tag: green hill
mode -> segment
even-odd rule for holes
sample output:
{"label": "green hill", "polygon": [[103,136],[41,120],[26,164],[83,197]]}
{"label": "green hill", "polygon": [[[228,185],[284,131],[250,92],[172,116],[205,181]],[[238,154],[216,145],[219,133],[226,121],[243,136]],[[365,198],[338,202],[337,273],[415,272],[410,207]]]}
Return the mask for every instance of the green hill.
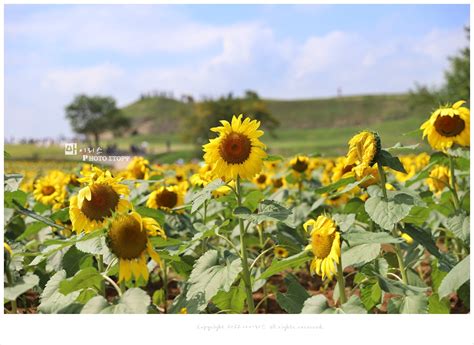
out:
{"label": "green hill", "polygon": [[[396,94],[394,95],[378,95],[354,96],[320,99],[296,100],[266,100],[270,112],[280,123],[280,128],[289,129],[301,129],[334,128],[363,125],[367,126],[385,121],[406,119],[413,116],[421,118],[427,114],[413,114],[410,110],[407,94]],[[178,100],[162,97],[153,97],[139,100],[123,108],[124,113],[132,119],[134,129],[140,134],[167,133],[179,133],[181,121],[193,111],[193,104],[185,103]]]}

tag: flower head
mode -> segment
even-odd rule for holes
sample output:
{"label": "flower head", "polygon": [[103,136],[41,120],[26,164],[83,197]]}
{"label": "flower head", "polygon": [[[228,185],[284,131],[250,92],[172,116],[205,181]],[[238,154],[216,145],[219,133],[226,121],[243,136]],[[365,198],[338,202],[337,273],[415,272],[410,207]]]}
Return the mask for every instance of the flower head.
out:
{"label": "flower head", "polygon": [[119,282],[124,280],[129,281],[133,279],[137,280],[142,279],[146,282],[149,276],[147,265],[147,255],[151,257],[156,263],[161,264],[160,256],[154,250],[149,240],[149,236],[160,236],[166,239],[166,235],[160,225],[153,218],[142,218],[137,212],[132,212],[128,214],[121,214],[112,219],[109,225],[106,242],[111,251],[119,260]]}
{"label": "flower head", "polygon": [[184,204],[184,200],[185,190],[182,185],[175,185],[173,186],[164,186],[160,187],[156,190],[151,193],[146,203],[146,207],[157,209],[161,209],[166,211],[171,212],[173,208],[180,206]]}
{"label": "flower head", "polygon": [[222,126],[212,128],[210,130],[219,134],[217,138],[211,139],[209,143],[203,146],[205,162],[213,168],[212,173],[214,177],[219,177],[226,181],[231,180],[235,180],[238,176],[243,179],[251,179],[262,170],[263,160],[267,155],[265,152],[265,145],[258,139],[265,133],[261,130],[258,130],[260,122],[246,117],[242,122],[242,115],[232,117],[231,124],[227,121],[221,121]]}
{"label": "flower head", "polygon": [[454,105],[441,107],[434,111],[429,119],[419,127],[423,130],[423,138],[427,137],[428,142],[433,149],[438,150],[445,151],[450,148],[455,144],[462,146],[469,147],[470,145],[470,112],[468,108],[462,106],[466,101],[457,101]]}
{"label": "flower head", "polygon": [[349,144],[349,149],[346,158],[345,164],[348,166],[353,166],[353,170],[357,176],[363,176],[363,170],[374,165],[376,162],[376,158],[381,148],[381,143],[378,134],[368,131],[362,131],[350,139]]}
{"label": "flower head", "polygon": [[336,264],[339,263],[340,257],[340,235],[337,229],[337,225],[331,218],[321,215],[316,220],[312,219],[303,224],[305,231],[310,232],[311,240],[310,246],[314,255],[314,258],[310,266],[311,272],[320,275],[324,280],[326,278],[331,279],[336,272]]}

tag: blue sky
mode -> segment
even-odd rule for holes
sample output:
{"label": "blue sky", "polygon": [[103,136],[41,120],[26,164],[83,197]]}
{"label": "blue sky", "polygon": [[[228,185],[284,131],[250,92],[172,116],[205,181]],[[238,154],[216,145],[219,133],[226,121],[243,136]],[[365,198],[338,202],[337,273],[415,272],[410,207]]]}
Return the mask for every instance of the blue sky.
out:
{"label": "blue sky", "polygon": [[111,95],[123,106],[136,100],[142,92],[153,90],[173,91],[175,95],[215,96],[230,92],[240,94],[247,89],[255,90],[264,97],[293,99],[334,96],[340,86],[344,95],[403,92],[413,87],[415,82],[435,86],[442,82],[444,69],[448,66],[447,58],[468,43],[462,28],[469,23],[469,5],[5,5],[5,137],[40,137],[72,134],[64,115],[64,107],[78,93]]}

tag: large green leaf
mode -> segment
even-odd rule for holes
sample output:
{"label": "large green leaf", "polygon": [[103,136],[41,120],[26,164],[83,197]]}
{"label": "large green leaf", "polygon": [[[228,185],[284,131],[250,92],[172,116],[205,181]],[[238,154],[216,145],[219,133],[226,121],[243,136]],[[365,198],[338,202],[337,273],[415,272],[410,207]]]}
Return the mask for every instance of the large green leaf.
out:
{"label": "large green leaf", "polygon": [[228,313],[241,313],[243,310],[246,296],[245,292],[245,288],[242,280],[240,286],[232,286],[228,292],[221,290],[212,298],[212,301],[219,309]]}
{"label": "large green leaf", "polygon": [[266,279],[273,275],[281,272],[287,269],[297,267],[306,262],[310,260],[312,256],[311,252],[307,251],[303,251],[293,256],[280,260],[274,260],[268,269],[263,272],[259,278],[260,279]]}
{"label": "large green leaf", "polygon": [[287,292],[283,293],[277,292],[276,299],[279,305],[286,311],[290,314],[299,314],[303,307],[304,303],[310,296],[307,292],[304,287],[301,286],[295,276],[290,274],[285,277],[284,281],[287,288]]}
{"label": "large green leaf", "polygon": [[378,304],[381,303],[382,291],[377,281],[374,282],[369,284],[365,284],[361,286],[360,293],[360,295],[362,302],[367,310],[370,310]]}
{"label": "large green leaf", "polygon": [[428,312],[431,314],[449,314],[450,312],[450,307],[449,302],[446,298],[440,299],[438,294],[434,293],[428,299]]}
{"label": "large green leaf", "polygon": [[258,209],[258,213],[252,213],[249,208],[243,207],[237,207],[234,211],[234,215],[245,220],[251,221],[256,224],[259,224],[265,221],[285,221],[293,212],[273,200],[264,200],[260,202]]}
{"label": "large green leaf", "polygon": [[5,287],[4,290],[4,299],[11,301],[15,300],[21,295],[39,284],[39,277],[33,274],[29,273],[19,279],[13,286]]}
{"label": "large green leaf", "polygon": [[357,231],[352,231],[354,232],[349,232],[342,235],[345,240],[348,241],[351,246],[354,246],[362,244],[381,243],[398,243],[404,240],[400,238],[396,238],[385,232],[379,232]]}
{"label": "large green leaf", "polygon": [[[224,262],[221,265],[219,255],[216,250],[210,250],[198,259],[195,264],[188,281],[190,285],[186,298],[190,300],[199,295],[203,295],[205,300],[208,302],[216,295],[219,290],[229,291],[233,283],[242,269],[241,260],[237,259],[232,260],[229,258],[223,259]],[[206,307],[200,306],[201,310]]]}
{"label": "large green leaf", "polygon": [[304,303],[303,307],[301,311],[302,314],[322,314],[327,313],[331,314],[334,313],[334,309],[330,308],[327,302],[327,300],[325,296],[321,294],[318,295],[314,296],[313,296],[307,299]]}
{"label": "large green leaf", "polygon": [[336,308],[336,313],[353,314],[367,314],[367,311],[361,301],[359,297],[355,295],[352,295],[347,302],[341,305],[340,308]]}
{"label": "large green leaf", "polygon": [[336,182],[326,186],[315,189],[315,193],[319,194],[330,193],[339,189],[340,188],[356,181],[355,177],[347,177],[349,178],[344,178],[339,180]]}
{"label": "large green leaf", "polygon": [[415,204],[415,200],[411,195],[404,193],[390,193],[387,202],[382,195],[372,195],[365,203],[365,210],[373,221],[383,228],[390,231],[394,228],[394,226],[408,215]]}
{"label": "large green leaf", "polygon": [[389,313],[406,314],[426,314],[428,311],[428,300],[425,295],[421,294],[422,295],[411,295],[394,298],[391,299],[389,303],[388,310]]}
{"label": "large green leaf", "polygon": [[359,266],[371,261],[377,258],[380,253],[381,245],[377,243],[373,243],[371,244],[364,244],[352,247],[342,252],[342,264],[343,268],[350,266]]}
{"label": "large green leaf", "polygon": [[63,269],[52,276],[46,285],[40,298],[41,302],[38,308],[40,312],[45,313],[59,313],[66,308],[73,304],[77,298],[80,294],[80,291],[76,291],[71,293],[67,295],[62,294],[59,290],[60,283],[66,278],[66,273]]}
{"label": "large green leaf", "polygon": [[470,255],[468,255],[453,268],[446,276],[443,280],[438,290],[439,296],[442,298],[448,295],[448,294],[457,290],[466,282],[470,279]]}
{"label": "large green leaf", "polygon": [[201,190],[196,192],[191,196],[190,201],[192,204],[191,213],[195,213],[206,201],[211,199],[212,195],[212,191],[216,190],[216,189],[225,185],[225,182],[220,179],[216,179],[208,184],[208,185]]}
{"label": "large green leaf", "polygon": [[101,284],[104,279],[100,273],[93,267],[88,267],[81,270],[75,274],[72,278],[62,281],[59,286],[59,290],[62,294],[66,295],[72,292],[88,288],[93,288],[100,289]]}
{"label": "large green leaf", "polygon": [[447,229],[452,231],[456,236],[464,241],[469,242],[470,234],[470,217],[464,213],[460,213],[446,220],[446,225]]}
{"label": "large green leaf", "polygon": [[82,309],[81,314],[146,314],[151,301],[151,299],[144,290],[137,288],[131,288],[124,293],[116,304],[110,305],[104,297],[98,296],[91,298]]}
{"label": "large green leaf", "polygon": [[377,161],[380,166],[385,166],[400,172],[405,173],[407,173],[406,172],[403,165],[400,160],[396,157],[392,156],[393,155],[389,152],[385,150],[381,150],[378,154],[377,157]]}

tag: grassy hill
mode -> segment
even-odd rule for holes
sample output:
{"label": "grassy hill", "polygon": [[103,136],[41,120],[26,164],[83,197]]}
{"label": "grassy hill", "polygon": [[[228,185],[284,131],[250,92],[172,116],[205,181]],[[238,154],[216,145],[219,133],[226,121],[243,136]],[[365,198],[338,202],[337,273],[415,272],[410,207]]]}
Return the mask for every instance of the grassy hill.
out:
{"label": "grassy hill", "polygon": [[[354,96],[320,99],[296,100],[266,100],[270,112],[281,124],[280,128],[294,129],[330,128],[363,125],[369,125],[386,121],[404,119],[413,116],[417,117],[421,114],[411,114],[408,104],[408,94],[397,94],[395,95],[380,95]],[[129,105],[123,109],[124,113],[132,119],[137,132],[142,134],[161,133],[174,133],[179,132],[182,118],[188,116],[194,110],[191,104],[172,99],[161,97],[154,97],[139,100]]]}

